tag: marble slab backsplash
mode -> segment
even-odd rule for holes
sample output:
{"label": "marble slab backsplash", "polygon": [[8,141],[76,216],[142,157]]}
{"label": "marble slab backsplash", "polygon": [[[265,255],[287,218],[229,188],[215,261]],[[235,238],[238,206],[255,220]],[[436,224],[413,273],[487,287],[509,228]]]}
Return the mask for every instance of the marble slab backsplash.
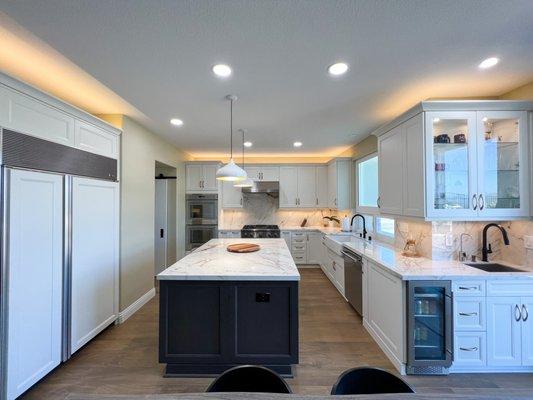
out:
{"label": "marble slab backsplash", "polygon": [[[243,194],[243,208],[239,209],[221,209],[219,215],[219,229],[241,229],[244,224],[275,224],[281,227],[291,227],[300,226],[303,220],[307,219],[307,226],[323,226],[326,221],[323,216],[335,216],[341,219],[346,215],[351,215],[351,210],[341,211],[326,209],[312,209],[292,210],[279,208],[279,199],[265,194]],[[339,226],[336,222],[332,226]]]}
{"label": "marble slab backsplash", "polygon": [[[416,239],[417,249],[422,256],[436,260],[458,260],[461,246],[461,234],[463,237],[463,250],[469,258],[474,254],[480,261],[482,244],[482,228],[489,222],[436,221],[430,222],[405,220],[396,220],[395,247],[402,249],[407,239]],[[489,259],[500,260],[519,265],[533,267],[533,248],[528,248],[525,243],[528,237],[533,236],[533,221],[529,220],[518,220],[497,222],[506,229],[510,242],[509,246],[504,245],[502,235],[498,229],[491,227],[488,231],[488,241],[492,246],[493,253],[489,255]]]}

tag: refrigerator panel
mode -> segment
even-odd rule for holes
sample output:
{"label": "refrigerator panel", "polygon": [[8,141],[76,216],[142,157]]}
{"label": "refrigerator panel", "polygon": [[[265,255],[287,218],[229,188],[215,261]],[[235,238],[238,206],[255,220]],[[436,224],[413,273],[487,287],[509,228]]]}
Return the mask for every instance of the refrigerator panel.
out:
{"label": "refrigerator panel", "polygon": [[7,399],[15,399],[61,363],[62,323],[63,253],[63,176],[54,174],[4,168],[4,179],[6,183],[6,213],[4,243],[3,283],[7,281],[6,290],[2,292],[3,304],[7,304],[6,339],[3,344],[7,346],[5,393]]}

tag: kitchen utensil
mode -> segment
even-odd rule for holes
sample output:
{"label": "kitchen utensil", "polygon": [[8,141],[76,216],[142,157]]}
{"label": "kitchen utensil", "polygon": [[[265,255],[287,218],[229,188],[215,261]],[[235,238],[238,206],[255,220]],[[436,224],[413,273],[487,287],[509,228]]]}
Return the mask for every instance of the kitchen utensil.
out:
{"label": "kitchen utensil", "polygon": [[260,250],[260,246],[256,244],[250,243],[235,243],[237,244],[232,244],[227,246],[227,251],[235,253],[246,253],[255,252]]}

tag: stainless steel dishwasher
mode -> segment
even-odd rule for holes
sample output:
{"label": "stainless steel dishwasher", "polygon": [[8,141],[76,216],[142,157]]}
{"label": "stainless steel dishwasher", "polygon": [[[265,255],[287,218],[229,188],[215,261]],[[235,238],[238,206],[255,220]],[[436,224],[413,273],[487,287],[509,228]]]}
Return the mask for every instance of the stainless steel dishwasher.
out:
{"label": "stainless steel dishwasher", "polygon": [[360,316],[362,316],[362,276],[363,272],[362,265],[362,257],[354,252],[344,248],[342,252],[344,259],[345,289],[345,294],[348,301]]}

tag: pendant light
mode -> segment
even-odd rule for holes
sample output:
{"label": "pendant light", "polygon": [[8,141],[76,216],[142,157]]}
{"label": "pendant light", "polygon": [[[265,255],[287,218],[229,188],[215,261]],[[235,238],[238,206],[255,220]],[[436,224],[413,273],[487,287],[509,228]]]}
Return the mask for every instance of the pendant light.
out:
{"label": "pendant light", "polygon": [[233,95],[227,95],[226,99],[230,101],[230,161],[225,165],[217,170],[216,175],[216,180],[229,181],[241,181],[247,178],[247,175],[245,171],[237,165],[235,163],[233,159],[233,118],[233,102],[237,100],[237,97]]}
{"label": "pendant light", "polygon": [[[253,187],[254,183],[252,179],[251,178],[247,176],[245,179],[234,184],[234,187],[246,188]],[[242,134],[242,168],[244,169],[245,166],[244,159],[245,145],[244,147],[245,137],[245,131],[246,130],[243,129],[239,130]]]}

